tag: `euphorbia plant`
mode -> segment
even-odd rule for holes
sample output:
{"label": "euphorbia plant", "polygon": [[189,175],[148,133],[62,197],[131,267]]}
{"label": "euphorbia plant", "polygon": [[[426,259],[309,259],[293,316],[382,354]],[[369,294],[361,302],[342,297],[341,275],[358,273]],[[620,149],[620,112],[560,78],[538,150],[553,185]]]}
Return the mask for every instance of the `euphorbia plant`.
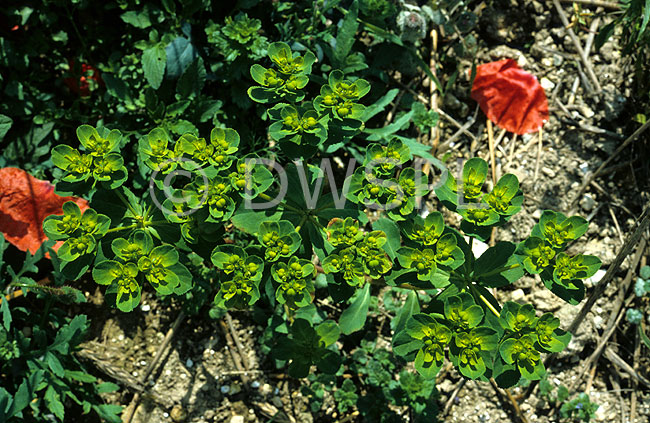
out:
{"label": "euphorbia plant", "polygon": [[[273,357],[280,363],[288,362],[291,376],[306,377],[312,364],[325,373],[337,373],[341,362],[336,340],[364,328],[372,297],[382,285],[414,291],[397,315],[392,351],[412,361],[423,378],[434,378],[447,358],[469,379],[494,378],[500,386],[512,386],[522,378],[539,379],[544,373],[541,354],[563,350],[570,338],[550,312],[540,316],[531,305],[499,304],[488,288],[499,288],[514,283],[526,273],[539,274],[547,288],[574,305],[584,297],[583,279],[591,276],[601,264],[597,257],[566,254],[567,246],[586,231],[587,220],[547,211],[520,244],[500,241],[476,258],[471,247],[474,239],[486,240],[494,227],[505,225],[522,208],[523,196],[516,176],[507,173],[486,193],[487,163],[481,159],[467,160],[458,181],[448,173],[434,190],[440,203],[463,218],[459,230],[446,225],[441,212],[420,210],[421,198],[432,194],[427,175],[409,164],[414,152],[399,138],[368,146],[361,168],[349,173],[339,194],[334,175],[328,175],[329,186],[322,184],[331,167],[266,161],[241,151],[239,134],[232,128],[214,128],[208,138],[186,133],[174,141],[164,129],[156,128],[138,142],[142,174],[153,174],[149,189],[137,195],[123,185],[126,181],[121,165],[119,133],[84,126],[77,132],[84,151],[65,146],[56,147],[54,164],[64,171],[59,187],[81,194],[92,193],[91,206],[83,215],[72,205],[65,206],[65,216],[47,219],[44,230],[52,238],[65,240],[62,271],[75,280],[91,268],[95,282],[109,286],[106,299],[125,312],[136,307],[147,284],[161,296],[205,296],[203,289],[196,289],[190,269],[209,268],[214,309],[247,309],[258,304],[271,311],[267,336],[274,341]],[[369,83],[333,69],[315,100],[305,100],[314,54],[294,52],[284,43],[269,46],[269,57],[273,67],[253,66],[250,73],[258,85],[248,90],[251,99],[261,104],[287,102],[268,106],[269,134],[290,159],[306,159],[317,153],[326,156],[364,129],[362,98],[369,92]],[[322,303],[338,303],[342,313],[318,309]],[[425,291],[433,300],[420,303],[415,291]],[[367,210],[373,209],[380,215],[370,223]],[[281,171],[276,179],[265,165]],[[107,179],[95,168],[105,165]],[[189,180],[182,180],[180,171],[191,173]]]}

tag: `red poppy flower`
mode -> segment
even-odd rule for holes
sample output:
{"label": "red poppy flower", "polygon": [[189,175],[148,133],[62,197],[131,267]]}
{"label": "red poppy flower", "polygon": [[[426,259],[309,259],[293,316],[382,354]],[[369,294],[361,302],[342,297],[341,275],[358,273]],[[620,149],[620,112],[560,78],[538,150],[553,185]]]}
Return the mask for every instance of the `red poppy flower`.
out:
{"label": "red poppy flower", "polygon": [[[36,252],[47,238],[42,229],[43,220],[48,216],[54,214],[63,215],[62,206],[66,201],[75,201],[82,211],[88,208],[87,200],[75,197],[62,197],[54,193],[54,187],[51,183],[35,178],[21,168],[0,168],[0,230],[4,235],[5,239],[22,251]],[[63,242],[57,242],[53,249],[57,250]]]}
{"label": "red poppy flower", "polygon": [[[64,82],[72,92],[79,94],[82,97],[90,96],[90,85],[89,81],[92,80],[96,82],[99,86],[104,86],[104,82],[101,77],[99,70],[88,64],[82,62],[81,67],[81,74],[79,78],[73,77],[64,78]],[[70,61],[70,69],[74,72],[74,61]]]}
{"label": "red poppy flower", "polygon": [[491,121],[502,128],[520,135],[538,131],[547,120],[549,116],[547,99],[543,89],[535,76],[519,68],[516,61],[511,58],[499,61],[479,65],[471,92],[471,97],[478,102],[481,109]]}

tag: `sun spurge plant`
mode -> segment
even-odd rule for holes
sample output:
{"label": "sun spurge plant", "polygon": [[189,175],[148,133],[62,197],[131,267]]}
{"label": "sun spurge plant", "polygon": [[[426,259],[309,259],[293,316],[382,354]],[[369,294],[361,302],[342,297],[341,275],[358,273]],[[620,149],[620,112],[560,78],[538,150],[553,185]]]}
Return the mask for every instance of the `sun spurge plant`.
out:
{"label": "sun spurge plant", "polygon": [[[545,375],[542,353],[562,351],[570,338],[554,315],[537,313],[532,305],[500,304],[488,289],[511,285],[526,273],[540,275],[546,287],[573,305],[584,297],[583,279],[591,276],[601,264],[595,256],[567,254],[567,247],[587,230],[587,221],[547,210],[521,243],[497,242],[477,258],[471,247],[474,239],[487,240],[495,226],[505,225],[522,207],[523,197],[516,176],[507,173],[489,191],[485,189],[488,167],[482,158],[467,161],[458,180],[448,173],[432,188],[428,176],[412,164],[415,150],[399,137],[368,145],[359,167],[340,176],[325,159],[365,129],[364,98],[371,88],[368,82],[337,70],[312,79],[324,81],[313,100],[305,100],[315,57],[310,51],[294,52],[286,43],[273,43],[268,48],[269,65],[254,64],[249,71],[255,84],[247,91],[269,123],[268,136],[281,151],[271,161],[243,151],[244,142],[234,128],[215,127],[208,136],[186,132],[174,140],[164,128],[155,128],[138,140],[139,173],[127,189],[118,131],[82,126],[77,132],[83,151],[64,145],[54,149],[55,163],[64,171],[56,188],[91,196],[91,208],[82,213],[72,202],[64,205],[64,215],[47,218],[43,228],[51,239],[65,241],[59,252],[67,278],[78,279],[90,269],[97,284],[106,285],[106,301],[126,312],[138,306],[144,290],[151,290],[161,297],[213,297],[212,310],[245,309],[255,306],[271,312],[265,336],[278,365],[288,364],[291,376],[305,377],[313,364],[322,372],[337,374],[342,362],[335,341],[364,327],[374,294],[386,286],[425,292],[430,301],[420,303],[417,295],[409,295],[406,306],[398,308],[392,342],[393,352],[413,362],[422,378],[433,379],[448,359],[466,378],[486,380],[493,377],[501,387],[514,386],[521,378],[535,380]],[[241,16],[220,32],[245,46],[256,36],[255,22]],[[442,205],[463,218],[459,229],[445,225],[442,212],[422,210],[434,194]],[[303,162],[317,153],[324,158],[319,167]],[[194,277],[210,280],[208,285],[194,284]]]}

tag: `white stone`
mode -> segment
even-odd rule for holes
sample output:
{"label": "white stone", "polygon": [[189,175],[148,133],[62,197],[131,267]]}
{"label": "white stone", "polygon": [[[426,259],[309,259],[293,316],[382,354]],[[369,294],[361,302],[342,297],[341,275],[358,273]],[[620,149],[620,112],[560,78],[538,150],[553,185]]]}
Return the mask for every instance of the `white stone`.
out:
{"label": "white stone", "polygon": [[230,386],[226,385],[224,385],[220,387],[220,390],[222,394],[226,394],[230,392]]}
{"label": "white stone", "polygon": [[519,301],[524,299],[525,294],[523,290],[521,289],[517,289],[513,291],[512,290],[511,297],[512,301]]}
{"label": "white stone", "polygon": [[555,83],[552,82],[552,81],[545,77],[544,77],[540,80],[540,84],[544,90],[549,91],[550,91],[555,87]]}
{"label": "white stone", "polygon": [[230,421],[230,423],[244,423],[244,417],[242,416],[236,415],[238,416],[233,416]]}
{"label": "white stone", "polygon": [[147,304],[143,304],[145,305],[142,305],[141,309],[143,310],[141,311],[147,312],[151,310],[151,306]]}
{"label": "white stone", "polygon": [[594,316],[593,320],[594,326],[598,329],[602,328],[603,323],[604,319],[600,316]]}
{"label": "white stone", "polygon": [[193,367],[194,363],[189,357],[186,361],[185,365],[188,369],[189,368]]}
{"label": "white stone", "polygon": [[[489,247],[489,245],[483,242],[476,239],[475,238],[472,242],[472,250],[476,258],[480,257]],[[469,243],[470,242],[469,237],[466,237],[466,241]]]}
{"label": "white stone", "polygon": [[606,270],[602,269],[600,269],[596,271],[596,272],[593,276],[585,280],[585,285],[589,286],[588,287],[596,285],[600,282],[606,273]]}

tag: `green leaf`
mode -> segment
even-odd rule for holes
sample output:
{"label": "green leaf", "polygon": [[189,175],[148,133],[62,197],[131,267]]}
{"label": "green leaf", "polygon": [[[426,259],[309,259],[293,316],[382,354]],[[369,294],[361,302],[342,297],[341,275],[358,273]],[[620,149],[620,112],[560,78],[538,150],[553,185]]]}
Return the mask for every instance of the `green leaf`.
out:
{"label": "green leaf", "polygon": [[242,202],[231,218],[231,221],[236,228],[250,234],[256,234],[262,222],[267,221],[275,221],[280,220],[282,216],[282,212],[277,210],[276,208],[261,210],[257,210],[250,207],[247,207],[245,202]]}
{"label": "green leaf", "polygon": [[86,315],[77,315],[67,324],[62,327],[57,333],[55,340],[48,348],[49,351],[56,352],[63,354],[69,354],[71,346],[77,345],[81,341],[82,335],[86,332],[88,321]]}
{"label": "green leaf", "polygon": [[403,307],[400,308],[397,314],[394,319],[390,321],[391,327],[395,333],[400,332],[406,328],[407,322],[412,316],[420,312],[420,307],[417,292],[410,290],[404,303]]}
{"label": "green leaf", "polygon": [[415,356],[415,352],[421,347],[422,343],[421,341],[413,338],[405,331],[395,333],[392,339],[392,348],[394,353],[407,359],[412,360]]}
{"label": "green leaf", "polygon": [[395,99],[399,92],[399,88],[395,88],[390,90],[376,101],[376,102],[369,106],[367,106],[361,119],[361,120],[365,122],[376,115],[380,113]]}
{"label": "green leaf", "polygon": [[642,325],[639,325],[638,327],[640,338],[647,348],[650,348],[650,339],[645,333],[642,327]]}
{"label": "green leaf", "polygon": [[165,49],[166,55],[166,68],[168,77],[173,78],[179,78],[187,68],[199,55],[199,53],[195,46],[186,37],[179,36],[172,41]]}
{"label": "green leaf", "polygon": [[337,341],[339,337],[341,332],[339,327],[335,321],[330,320],[326,320],[318,325],[315,329],[323,344],[322,347],[327,347],[333,344]]}
{"label": "green leaf", "polygon": [[365,325],[370,303],[370,284],[367,284],[359,290],[357,296],[349,307],[341,315],[339,322],[342,332],[347,335],[360,330]]}
{"label": "green leaf", "polygon": [[73,380],[85,383],[95,383],[97,380],[97,378],[83,371],[78,371],[65,369],[64,374],[65,372],[65,378],[71,381]]}
{"label": "green leaf", "polygon": [[355,39],[357,29],[359,25],[357,21],[358,15],[358,1],[354,0],[349,7],[341,25],[338,30],[334,52],[334,59],[339,67],[343,63],[350,52]]}
{"label": "green leaf", "polygon": [[19,414],[23,409],[27,407],[35,396],[37,390],[43,378],[45,372],[39,369],[33,372],[26,378],[22,382],[16,391],[13,401],[10,405],[8,410],[6,410],[6,416],[10,418]]}
{"label": "green leaf", "polygon": [[604,44],[613,34],[619,21],[615,20],[600,28],[596,36],[594,45],[596,50],[600,50],[600,49]]}
{"label": "green leaf", "polygon": [[159,44],[144,51],[142,55],[142,63],[144,75],[148,82],[154,89],[158,89],[162,82],[165,71],[167,58],[165,49]]}
{"label": "green leaf", "polygon": [[0,305],[0,310],[2,313],[2,324],[6,331],[9,331],[11,326],[12,318],[9,307],[9,303],[10,302],[5,299],[3,299],[1,304]]}
{"label": "green leaf", "polygon": [[[201,57],[197,57],[187,68],[178,80],[177,89],[178,94],[183,98],[192,98],[200,94],[206,79],[206,72],[203,60]],[[169,107],[167,112],[169,114]]]}
{"label": "green leaf", "polygon": [[13,121],[11,118],[5,115],[0,114],[0,141],[2,141],[9,130],[11,128]]}
{"label": "green leaf", "polygon": [[114,392],[118,391],[120,388],[120,386],[114,383],[110,382],[104,382],[102,383],[101,383],[96,386],[96,390],[98,394]]}
{"label": "green leaf", "polygon": [[101,285],[110,285],[117,276],[117,273],[122,271],[122,266],[119,262],[111,260],[107,260],[99,263],[93,268],[92,275],[95,282]]}
{"label": "green leaf", "polygon": [[395,259],[397,255],[397,251],[401,245],[401,241],[399,228],[395,222],[389,219],[385,218],[380,218],[372,224],[373,229],[382,231],[386,234],[387,242],[382,246],[391,259]]}
{"label": "green leaf", "polygon": [[45,361],[47,362],[48,366],[53,373],[57,376],[59,377],[63,377],[64,375],[64,369],[57,357],[52,353],[51,352],[47,352],[45,356]]}
{"label": "green leaf", "polygon": [[474,267],[474,277],[483,285],[489,287],[500,287],[508,285],[520,279],[524,274],[523,266],[519,262],[514,255],[516,249],[516,245],[510,242],[500,241],[494,246],[485,251],[475,262]]}
{"label": "green leaf", "polygon": [[45,392],[44,399],[49,409],[59,420],[64,421],[64,412],[65,412],[63,403],[61,402],[61,398],[59,394],[54,387],[54,385],[50,385]]}
{"label": "green leaf", "polygon": [[138,12],[134,11],[128,11],[124,13],[120,16],[123,21],[138,28],[143,29],[147,28],[151,26],[151,22],[148,15],[148,11],[149,10],[145,9]]}

